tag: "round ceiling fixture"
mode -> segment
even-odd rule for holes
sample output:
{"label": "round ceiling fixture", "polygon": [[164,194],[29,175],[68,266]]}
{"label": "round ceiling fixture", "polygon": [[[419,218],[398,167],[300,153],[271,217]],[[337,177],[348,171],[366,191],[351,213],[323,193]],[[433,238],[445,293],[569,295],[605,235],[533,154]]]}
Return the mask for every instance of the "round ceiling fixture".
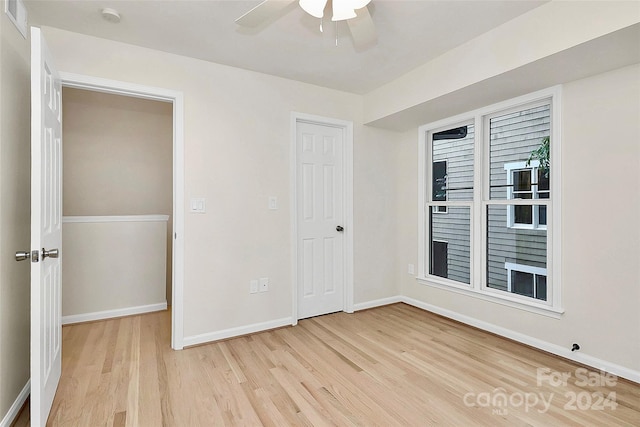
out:
{"label": "round ceiling fixture", "polygon": [[115,9],[109,8],[103,8],[101,11],[102,18],[111,23],[119,23],[121,19],[120,15]]}

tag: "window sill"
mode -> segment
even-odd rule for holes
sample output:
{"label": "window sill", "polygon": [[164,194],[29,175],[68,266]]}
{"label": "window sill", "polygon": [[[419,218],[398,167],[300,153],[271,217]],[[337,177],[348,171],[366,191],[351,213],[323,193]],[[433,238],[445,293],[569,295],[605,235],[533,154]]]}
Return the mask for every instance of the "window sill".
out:
{"label": "window sill", "polygon": [[541,304],[537,304],[534,302],[528,303],[512,297],[508,295],[502,295],[495,293],[484,292],[462,285],[453,285],[446,283],[441,283],[430,278],[420,277],[416,277],[417,282],[420,284],[480,299],[486,301],[503,305],[513,308],[541,315],[558,319],[562,317],[565,309]]}
{"label": "window sill", "polygon": [[510,229],[525,230],[544,231],[548,230],[546,226],[539,226],[535,227],[531,225],[521,224],[516,223],[506,226]]}

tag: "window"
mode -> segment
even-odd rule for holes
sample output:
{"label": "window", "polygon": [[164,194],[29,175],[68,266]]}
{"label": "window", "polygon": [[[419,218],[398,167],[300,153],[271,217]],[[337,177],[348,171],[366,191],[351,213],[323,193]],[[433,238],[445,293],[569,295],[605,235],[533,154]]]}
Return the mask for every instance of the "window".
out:
{"label": "window", "polygon": [[[507,199],[548,199],[550,194],[549,185],[549,172],[540,169],[538,159],[530,162],[519,162],[505,163],[504,168],[507,175]],[[542,228],[546,228],[547,221],[546,206],[542,205],[512,205],[508,211],[507,220],[507,226],[512,227],[529,228],[533,229]]]}
{"label": "window", "polygon": [[553,88],[446,120],[420,127],[419,155],[425,162],[420,162],[419,263],[418,279],[421,283],[463,293],[544,314],[562,312],[559,264],[552,261],[559,258],[560,248],[559,229],[560,198],[556,191],[560,186],[559,156],[560,132],[559,88]]}
{"label": "window", "polygon": [[522,265],[510,263],[505,263],[505,269],[507,270],[508,284],[508,291],[514,293],[541,300],[546,300],[546,276],[547,272],[545,268],[533,267],[526,265]]}

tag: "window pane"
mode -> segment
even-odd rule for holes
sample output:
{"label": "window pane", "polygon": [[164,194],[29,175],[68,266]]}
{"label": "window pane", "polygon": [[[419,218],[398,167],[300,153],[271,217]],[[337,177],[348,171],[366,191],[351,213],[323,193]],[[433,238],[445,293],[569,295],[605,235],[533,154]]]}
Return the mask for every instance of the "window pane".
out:
{"label": "window pane", "polygon": [[534,297],[534,274],[517,271],[512,271],[512,292],[522,295],[530,297]]}
{"label": "window pane", "polygon": [[[524,168],[532,153],[542,146],[542,139],[550,134],[550,105],[545,105],[523,110],[491,118],[489,122],[490,142],[490,199],[507,199],[508,191],[508,172],[505,168],[505,164],[519,162],[523,164],[519,167]],[[513,190],[517,189],[514,177]]]}
{"label": "window pane", "polygon": [[542,205],[537,207],[539,211],[539,217],[538,219],[539,225],[547,226],[547,206],[542,206]]}
{"label": "window pane", "polygon": [[547,289],[546,276],[540,275],[536,275],[536,298],[542,300],[547,300]]}
{"label": "window pane", "polygon": [[[549,189],[550,188],[549,181],[549,173],[544,171],[538,170],[538,178],[537,199],[549,199],[550,194]],[[547,226],[547,206],[538,206],[538,224],[541,226]],[[546,277],[545,279],[545,288],[546,286]]]}
{"label": "window pane", "polygon": [[469,125],[432,134],[432,180],[433,184],[432,201],[456,201],[473,199],[473,186],[474,174],[473,170],[474,138],[474,125]]}
{"label": "window pane", "polygon": [[519,171],[513,171],[513,192],[531,192],[531,170],[521,170]]}
{"label": "window pane", "polygon": [[544,192],[542,191],[548,192],[550,188],[549,183],[549,173],[547,172],[543,172],[542,170],[538,170],[538,186],[537,191],[540,192]]}
{"label": "window pane", "polygon": [[[508,292],[508,271],[505,267],[505,263],[517,264],[537,268],[546,269],[547,257],[547,231],[542,229],[520,229],[507,227],[507,213],[510,208],[515,208],[519,206],[489,205],[487,209],[487,287]],[[520,287],[524,279],[520,275]],[[531,287],[531,295],[533,295],[533,281]]]}
{"label": "window pane", "polygon": [[456,207],[448,206],[447,215],[430,213],[430,245],[429,274],[443,277],[470,285],[470,207]]}
{"label": "window pane", "polygon": [[533,224],[533,207],[531,206],[516,205],[514,208],[514,224]]}

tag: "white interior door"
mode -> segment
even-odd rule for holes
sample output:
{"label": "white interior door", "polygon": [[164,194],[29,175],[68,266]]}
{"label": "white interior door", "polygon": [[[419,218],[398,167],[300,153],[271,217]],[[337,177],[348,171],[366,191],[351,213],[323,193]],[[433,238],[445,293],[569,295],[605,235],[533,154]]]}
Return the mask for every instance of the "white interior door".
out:
{"label": "white interior door", "polygon": [[297,247],[298,319],[344,310],[344,295],[344,211],[343,154],[344,132],[342,128],[299,121],[296,126],[297,220]]}
{"label": "white interior door", "polygon": [[61,374],[61,248],[62,229],[61,225],[62,189],[62,140],[61,81],[53,65],[39,28],[32,28],[31,35],[31,117],[32,129],[31,152],[31,356],[31,426],[45,426]]}

